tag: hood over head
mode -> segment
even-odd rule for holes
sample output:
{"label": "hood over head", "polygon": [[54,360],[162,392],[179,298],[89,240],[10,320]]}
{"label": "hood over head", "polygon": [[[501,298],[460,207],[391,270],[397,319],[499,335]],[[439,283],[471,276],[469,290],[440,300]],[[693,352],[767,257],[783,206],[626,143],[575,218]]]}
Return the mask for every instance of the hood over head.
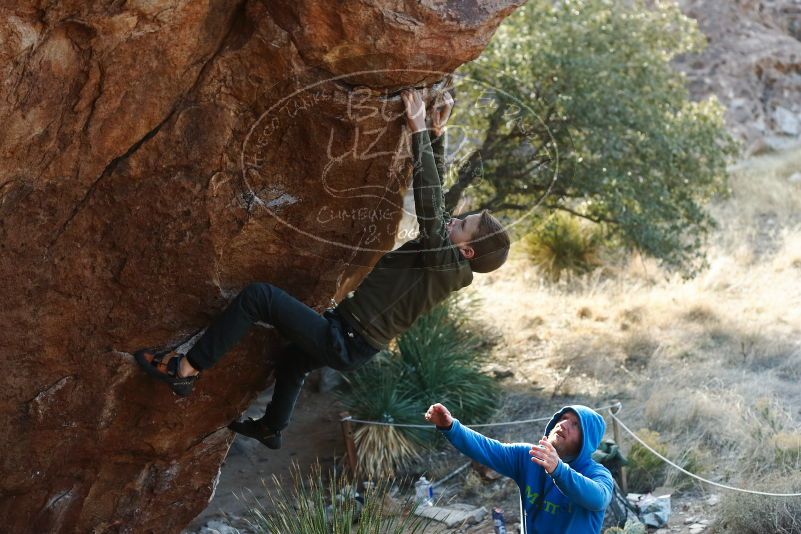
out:
{"label": "hood over head", "polygon": [[570,405],[562,408],[556,412],[547,425],[545,431],[545,435],[548,436],[553,428],[564,413],[568,411],[574,412],[578,417],[582,432],[582,443],[580,451],[577,457],[569,462],[573,464],[579,465],[591,459],[592,453],[596,450],[604,435],[606,427],[606,424],[602,416],[587,406],[581,405]]}

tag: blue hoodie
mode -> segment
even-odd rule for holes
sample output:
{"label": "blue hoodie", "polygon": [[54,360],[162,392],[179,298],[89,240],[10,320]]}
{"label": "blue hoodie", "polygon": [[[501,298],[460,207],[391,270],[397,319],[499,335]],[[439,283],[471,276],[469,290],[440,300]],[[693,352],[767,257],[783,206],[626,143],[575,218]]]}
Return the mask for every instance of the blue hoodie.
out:
{"label": "blue hoodie", "polygon": [[531,461],[529,451],[533,445],[526,443],[505,444],[482,435],[462,425],[457,419],[449,430],[441,430],[453,446],[472,459],[514,479],[520,489],[521,500],[525,513],[525,533],[530,534],[582,534],[601,533],[604,513],[613,495],[613,481],[610,471],[590,458],[604,436],[606,426],[603,417],[588,407],[580,405],[565,406],[553,416],[545,430],[546,437],[565,412],[571,410],[578,415],[582,431],[582,445],[578,456],[568,463],[560,461],[553,473],[549,476],[542,467]]}

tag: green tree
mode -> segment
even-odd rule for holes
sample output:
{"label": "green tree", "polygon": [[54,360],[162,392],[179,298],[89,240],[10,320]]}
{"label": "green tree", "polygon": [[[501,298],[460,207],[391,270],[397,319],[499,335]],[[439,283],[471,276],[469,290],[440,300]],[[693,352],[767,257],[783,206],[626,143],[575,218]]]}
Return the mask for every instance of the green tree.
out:
{"label": "green tree", "polygon": [[537,206],[539,217],[559,209],[601,224],[623,242],[690,274],[704,263],[702,244],[714,222],[703,207],[713,195],[726,191],[726,164],[736,147],[724,128],[722,108],[715,99],[691,103],[682,75],[669,64],[673,57],[698,50],[704,41],[694,21],[684,16],[673,2],[590,0],[530,0],[505,21],[481,57],[459,69],[458,102],[454,112],[453,139],[473,148],[460,150],[445,200],[450,210],[463,201],[470,212],[486,208],[519,218]]}

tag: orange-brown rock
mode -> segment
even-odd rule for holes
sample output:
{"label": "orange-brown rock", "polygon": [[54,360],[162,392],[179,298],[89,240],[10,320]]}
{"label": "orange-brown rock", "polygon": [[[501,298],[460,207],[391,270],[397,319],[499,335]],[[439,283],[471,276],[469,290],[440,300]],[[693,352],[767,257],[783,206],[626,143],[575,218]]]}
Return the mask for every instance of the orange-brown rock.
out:
{"label": "orange-brown rock", "polygon": [[267,5],[278,24],[286,29],[294,45],[308,65],[319,67],[336,76],[346,76],[350,83],[393,89],[411,85],[431,84],[464,63],[477,58],[487,43],[487,28],[495,28],[520,2],[476,0],[412,0],[352,2],[321,2],[317,0],[299,0],[295,2],[272,2]]}
{"label": "orange-brown rock", "polygon": [[[410,83],[432,85],[483,48],[499,22],[521,0],[487,0],[480,2],[361,2],[359,11],[337,7],[350,3],[272,1],[38,2],[0,2],[0,302],[0,423],[0,522],[5,532],[176,532],[206,506],[232,437],[225,427],[268,382],[268,363],[280,341],[268,328],[260,328],[202,378],[193,396],[180,400],[164,385],[147,378],[134,364],[130,352],[141,346],[176,346],[195,335],[245,283],[259,279],[277,284],[319,310],[354,287],[380,252],[391,246],[410,169],[400,98],[380,92]],[[365,68],[386,71],[362,78],[329,78]],[[389,69],[410,69],[414,74],[392,73]]]}

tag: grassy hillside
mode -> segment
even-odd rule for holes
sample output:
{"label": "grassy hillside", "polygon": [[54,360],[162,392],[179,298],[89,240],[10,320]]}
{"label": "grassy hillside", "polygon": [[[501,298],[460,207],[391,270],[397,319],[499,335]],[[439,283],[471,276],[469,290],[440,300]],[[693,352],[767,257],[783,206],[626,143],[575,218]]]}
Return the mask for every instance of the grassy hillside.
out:
{"label": "grassy hillside", "polygon": [[[626,404],[621,418],[632,428],[654,430],[665,445],[669,456],[716,480],[753,487],[767,475],[784,483],[801,468],[801,269],[801,184],[788,178],[801,168],[801,149],[749,160],[732,169],[731,194],[712,208],[720,227],[709,243],[710,268],[691,281],[666,274],[653,263],[637,257],[611,275],[597,273],[555,284],[548,283],[518,250],[512,262],[495,274],[477,277],[473,290],[484,300],[478,316],[503,334],[493,358],[515,372],[505,385],[513,392],[506,415],[520,415],[531,408],[529,397],[576,399],[592,405],[617,396]],[[673,474],[668,474],[667,484],[682,484]]]}

